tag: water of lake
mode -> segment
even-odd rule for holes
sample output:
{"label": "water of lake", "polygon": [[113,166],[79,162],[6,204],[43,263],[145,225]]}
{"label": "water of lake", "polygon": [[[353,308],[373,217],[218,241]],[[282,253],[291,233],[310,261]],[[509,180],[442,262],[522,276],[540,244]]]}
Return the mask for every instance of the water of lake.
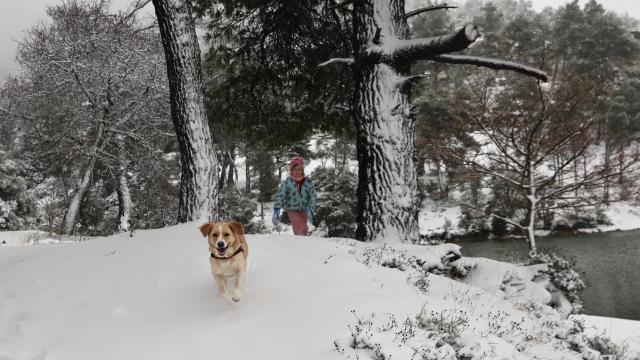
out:
{"label": "water of lake", "polygon": [[[640,320],[640,231],[630,231],[626,232],[617,232],[556,237],[537,237],[537,249],[551,248],[558,253],[564,256],[573,256],[576,260],[576,270],[581,273],[586,284],[586,288],[582,296],[585,314],[629,319]],[[496,260],[514,262],[523,262],[527,255],[528,248],[525,239],[499,239],[501,240],[463,241],[458,243],[462,248],[463,255],[473,257],[484,257]]]}

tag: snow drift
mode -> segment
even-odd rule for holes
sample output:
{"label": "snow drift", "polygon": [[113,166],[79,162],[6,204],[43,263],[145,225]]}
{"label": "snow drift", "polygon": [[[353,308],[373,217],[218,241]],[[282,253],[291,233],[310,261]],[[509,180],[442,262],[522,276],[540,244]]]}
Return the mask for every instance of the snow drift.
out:
{"label": "snow drift", "polygon": [[[365,244],[346,239],[332,239],[275,234],[246,236],[251,249],[243,300],[231,306],[220,298],[210,273],[206,241],[201,236],[195,222],[167,228],[77,242],[26,246],[0,246],[0,360],[46,359],[312,359],[410,359],[417,358],[440,359],[534,359],[597,359],[599,354],[588,341],[600,332],[588,336],[580,323],[544,304],[550,296],[542,284],[532,281],[535,270],[484,259],[461,258],[457,245],[426,246]],[[638,322],[625,322],[629,359],[640,343]]]}

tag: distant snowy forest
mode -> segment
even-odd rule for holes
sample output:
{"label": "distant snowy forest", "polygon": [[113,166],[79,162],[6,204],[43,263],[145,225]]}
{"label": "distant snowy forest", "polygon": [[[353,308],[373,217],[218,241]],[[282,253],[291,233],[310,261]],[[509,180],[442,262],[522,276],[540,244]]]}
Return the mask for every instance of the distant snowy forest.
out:
{"label": "distant snowy forest", "polygon": [[[640,163],[640,23],[635,19],[616,15],[592,0],[537,12],[524,0],[468,1],[447,6],[428,0],[425,7],[385,22],[375,17],[377,27],[361,31],[377,1],[223,1],[193,0],[192,7],[202,45],[202,90],[217,170],[216,213],[221,218],[242,221],[249,233],[267,233],[270,208],[277,187],[287,174],[287,161],[296,153],[317,165],[310,174],[319,190],[319,207],[312,221],[327,236],[376,240],[376,232],[399,232],[403,241],[418,241],[418,211],[426,202],[461,207],[459,224],[465,235],[525,235],[535,251],[534,231],[586,229],[608,221],[601,211],[612,202],[623,201],[632,205],[640,203],[640,185],[636,171]],[[6,79],[0,87],[0,230],[37,229],[53,233],[100,235],[175,225],[179,220],[183,157],[172,119],[165,55],[157,23],[137,19],[138,0],[129,11],[111,13],[108,2],[71,0],[49,7],[47,21],[34,25],[19,42],[17,60],[22,70]],[[363,90],[364,78],[384,84],[389,91],[378,105]],[[387,181],[389,191],[374,188]],[[367,122],[378,115],[383,123]],[[464,50],[464,55],[447,55]]]}

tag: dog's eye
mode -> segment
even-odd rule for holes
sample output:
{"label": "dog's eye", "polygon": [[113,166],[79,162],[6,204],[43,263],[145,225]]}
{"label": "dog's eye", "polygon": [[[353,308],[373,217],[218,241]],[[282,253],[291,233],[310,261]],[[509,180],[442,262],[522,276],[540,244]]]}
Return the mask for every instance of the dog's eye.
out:
{"label": "dog's eye", "polygon": [[231,234],[227,233],[222,234],[225,236],[223,237],[227,237]]}
{"label": "dog's eye", "polygon": [[214,233],[213,235],[214,237],[218,237],[219,234],[218,233]]}

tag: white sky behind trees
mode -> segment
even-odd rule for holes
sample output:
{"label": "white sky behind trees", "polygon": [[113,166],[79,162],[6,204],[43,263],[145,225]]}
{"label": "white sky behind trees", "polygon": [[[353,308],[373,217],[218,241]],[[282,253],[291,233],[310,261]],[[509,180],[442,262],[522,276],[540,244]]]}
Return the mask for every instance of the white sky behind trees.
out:
{"label": "white sky behind trees", "polygon": [[[15,54],[18,41],[22,38],[24,32],[38,22],[46,19],[45,6],[56,4],[60,0],[3,0],[3,6],[0,12],[0,84],[9,73],[18,71],[15,61]],[[640,20],[640,0],[598,0],[606,9],[615,11],[621,14],[626,14]],[[540,10],[547,6],[556,7],[567,2],[562,0],[532,0],[534,9]],[[112,9],[117,10],[125,9],[132,0],[112,0]],[[143,11],[143,16],[150,16],[154,12],[150,3]],[[418,0],[407,0],[407,2],[414,1],[418,3]],[[581,5],[587,0],[580,0]]]}

